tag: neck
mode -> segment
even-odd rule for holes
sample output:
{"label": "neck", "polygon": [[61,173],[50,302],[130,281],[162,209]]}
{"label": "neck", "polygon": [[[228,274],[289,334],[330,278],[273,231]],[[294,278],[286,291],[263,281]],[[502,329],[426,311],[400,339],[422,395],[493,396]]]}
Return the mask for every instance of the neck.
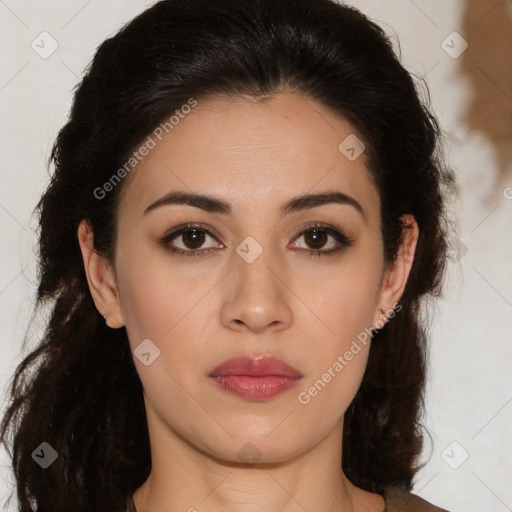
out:
{"label": "neck", "polygon": [[201,510],[228,510],[232,512],[273,512],[277,510],[284,512],[296,512],[302,510],[321,510],[326,512],[383,511],[384,501],[381,496],[356,488],[346,477],[341,468],[343,420],[339,422],[326,437],[310,450],[281,462],[246,464],[217,458],[198,449],[174,432],[148,408],[148,415],[152,413],[150,432],[152,463],[151,473],[146,481],[134,494],[133,499],[138,512],[162,512],[170,510],[182,510],[190,512]]}

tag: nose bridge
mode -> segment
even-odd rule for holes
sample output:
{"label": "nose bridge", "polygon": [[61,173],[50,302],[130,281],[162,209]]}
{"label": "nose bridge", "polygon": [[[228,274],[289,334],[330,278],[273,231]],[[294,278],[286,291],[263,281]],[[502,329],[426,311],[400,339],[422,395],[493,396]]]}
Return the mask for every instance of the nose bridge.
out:
{"label": "nose bridge", "polygon": [[289,294],[285,282],[285,264],[278,258],[276,250],[269,244],[270,237],[264,234],[258,237],[248,236],[235,247],[232,255],[234,268],[229,277],[229,291],[224,298],[221,315],[223,324],[231,328],[240,329],[244,324],[246,329],[259,332],[267,328],[284,328],[291,322],[292,314],[289,302]]}

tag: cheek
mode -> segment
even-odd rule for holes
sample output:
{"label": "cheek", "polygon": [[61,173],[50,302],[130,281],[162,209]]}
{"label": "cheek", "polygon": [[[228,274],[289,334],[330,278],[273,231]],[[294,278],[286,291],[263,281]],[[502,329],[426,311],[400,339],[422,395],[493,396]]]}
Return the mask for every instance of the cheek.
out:
{"label": "cheek", "polygon": [[[154,249],[135,248],[130,254],[131,259],[119,262],[119,281],[120,297],[127,334],[141,380],[150,397],[160,401],[164,408],[170,398],[181,401],[180,407],[189,407],[189,396],[183,393],[183,386],[189,391],[196,390],[198,384],[205,379],[204,359],[206,354],[212,350],[211,341],[214,337],[204,331],[213,324],[216,311],[211,305],[211,297],[208,293],[214,286],[217,278],[214,273],[201,274],[180,272],[179,266],[167,254],[157,254]],[[138,355],[146,345],[157,355],[148,367]],[[150,339],[151,343],[141,346],[142,341]]]}
{"label": "cheek", "polygon": [[[378,256],[379,252],[374,248],[355,252],[327,276],[319,273],[316,277],[315,293],[309,293],[309,306],[321,320],[321,329],[322,335],[317,335],[316,341],[318,349],[311,352],[311,347],[304,347],[310,354],[312,359],[310,371],[298,397],[299,404],[311,409],[311,413],[325,415],[325,411],[329,411],[330,420],[335,421],[342,416],[357,392],[365,371],[370,346],[374,314],[378,299],[378,294],[381,275],[381,262]],[[307,322],[304,322],[304,330],[308,329]]]}
{"label": "cheek", "polygon": [[120,301],[127,332],[133,349],[138,340],[147,338],[154,339],[156,344],[171,336],[173,331],[180,321],[194,305],[194,299],[199,297],[197,287],[193,285],[175,269],[171,259],[161,255],[155,256],[155,249],[140,247],[132,244],[133,249],[124,253],[130,254],[130,258],[120,258],[118,266]]}
{"label": "cheek", "polygon": [[341,350],[349,340],[354,339],[359,333],[372,326],[375,312],[377,305],[380,286],[382,264],[378,257],[378,251],[373,247],[366,250],[363,246],[360,250],[349,253],[336,264],[326,271],[325,267],[315,272],[303,272],[301,279],[301,289],[305,290],[303,294],[303,300],[322,322],[325,328],[321,328],[326,338],[326,345]]}
{"label": "cheek", "polygon": [[[204,307],[207,302],[201,299],[213,283],[199,282],[192,285],[189,277],[178,274],[169,259],[152,256],[148,253],[136,250],[130,254],[130,261],[120,262],[118,275],[120,295],[126,330],[136,366],[148,400],[152,402],[156,410],[172,415],[169,409],[170,404],[179,411],[182,418],[200,416],[201,411],[196,402],[189,398],[198,394],[198,385],[205,380],[200,362],[204,356],[205,345],[205,337],[201,335],[202,326],[210,322]],[[144,351],[150,353],[148,366],[138,355],[143,351],[137,347],[147,347]]]}
{"label": "cheek", "polygon": [[[343,292],[332,292],[322,297],[322,313],[324,322],[330,328],[325,335],[316,339],[317,348],[305,347],[310,357],[310,368],[303,384],[297,394],[297,403],[303,418],[310,418],[303,424],[310,436],[321,438],[339,422],[355,396],[360,386],[366,367],[371,341],[371,324],[374,310],[370,307],[373,303],[374,290],[360,286],[351,287],[344,281]],[[357,279],[351,283],[357,285]]]}

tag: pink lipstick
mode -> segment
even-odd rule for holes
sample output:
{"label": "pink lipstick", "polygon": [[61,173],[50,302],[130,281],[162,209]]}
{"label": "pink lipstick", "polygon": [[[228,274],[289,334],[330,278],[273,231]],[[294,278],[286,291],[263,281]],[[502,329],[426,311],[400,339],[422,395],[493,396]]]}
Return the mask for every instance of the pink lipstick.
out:
{"label": "pink lipstick", "polygon": [[244,399],[254,401],[263,401],[268,400],[294,387],[303,376],[295,369],[283,361],[273,357],[259,357],[239,356],[223,362],[212,371],[209,376],[223,389]]}

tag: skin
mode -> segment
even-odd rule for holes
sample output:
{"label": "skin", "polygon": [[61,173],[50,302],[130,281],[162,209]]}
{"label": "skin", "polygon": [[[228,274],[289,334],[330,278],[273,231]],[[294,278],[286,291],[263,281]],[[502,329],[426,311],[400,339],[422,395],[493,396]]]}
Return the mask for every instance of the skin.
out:
{"label": "skin", "polygon": [[[262,103],[253,99],[213,97],[198,104],[138,165],[124,184],[119,211],[117,252],[113,264],[94,250],[90,227],[84,220],[77,231],[91,293],[100,314],[106,313],[110,328],[126,327],[132,351],[148,337],[161,353],[148,367],[133,357],[143,385],[151,445],[152,471],[147,481],[133,494],[138,512],[178,510],[228,510],[234,512],[296,512],[305,510],[383,512],[384,498],[353,486],[341,470],[343,418],[360,385],[366,365],[370,342],[305,406],[298,401],[298,394],[312,386],[350,347],[359,334],[389,314],[402,295],[411,268],[419,230],[414,218],[408,214],[403,246],[395,263],[384,264],[380,226],[380,198],[366,165],[365,154],[350,162],[338,149],[339,143],[356,130],[344,119],[308,97],[284,91]],[[272,355],[286,361],[304,375],[297,386],[265,402],[252,402],[223,391],[207,377],[213,368],[225,360],[243,354],[254,356]],[[167,193],[176,190],[214,195],[232,204],[233,215],[208,212],[190,205],[165,205],[144,215],[144,209]],[[331,203],[279,217],[278,208],[293,196],[335,189],[357,200],[364,210],[364,217],[352,205]],[[193,246],[184,235],[173,239],[174,247],[204,252],[200,257],[184,257],[167,252],[159,241],[170,229],[187,222],[201,223],[219,237],[206,234],[202,245]],[[304,250],[326,250],[338,244],[332,236],[319,243],[298,231],[313,221],[331,225],[353,239],[353,244],[332,256],[309,257]],[[251,264],[244,260],[235,250],[250,235],[264,250]],[[249,441],[261,458],[253,465],[243,464],[237,453]]]}

